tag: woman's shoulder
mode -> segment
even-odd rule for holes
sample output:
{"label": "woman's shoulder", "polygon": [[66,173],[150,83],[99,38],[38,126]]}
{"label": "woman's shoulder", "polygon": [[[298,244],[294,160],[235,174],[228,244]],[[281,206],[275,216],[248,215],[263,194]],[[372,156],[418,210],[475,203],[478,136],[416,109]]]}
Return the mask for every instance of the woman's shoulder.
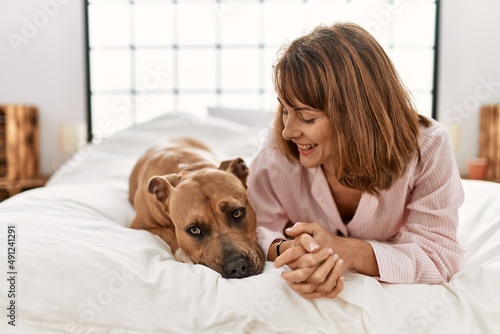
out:
{"label": "woman's shoulder", "polygon": [[449,138],[447,130],[442,126],[439,122],[432,118],[428,118],[429,122],[428,126],[421,125],[420,130],[420,143],[421,149],[425,149],[428,146],[434,146],[437,144],[442,145],[443,142],[448,140]]}
{"label": "woman's shoulder", "polygon": [[455,161],[452,145],[447,131],[439,122],[434,119],[429,119],[430,123],[428,126],[421,126],[420,137],[420,154],[418,159],[415,159],[412,165],[415,174],[419,174],[426,170],[435,169],[439,164],[441,169],[447,169],[447,166],[452,166]]}

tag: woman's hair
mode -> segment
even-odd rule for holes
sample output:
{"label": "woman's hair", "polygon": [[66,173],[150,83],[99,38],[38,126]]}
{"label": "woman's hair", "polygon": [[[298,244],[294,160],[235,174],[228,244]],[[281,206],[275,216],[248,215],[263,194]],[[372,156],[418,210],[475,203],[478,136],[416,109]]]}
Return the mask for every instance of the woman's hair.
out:
{"label": "woman's hair", "polygon": [[[308,106],[323,111],[330,120],[333,152],[332,152],[335,175],[341,185],[373,194],[390,187],[404,174],[409,163],[416,157],[420,160],[419,125],[429,126],[430,121],[417,113],[407,92],[388,56],[374,38],[364,29],[354,23],[337,23],[330,27],[319,26],[310,33],[295,40],[284,50],[274,66],[274,82],[276,91],[282,102],[294,108],[293,100]],[[281,150],[291,161],[299,161],[297,146],[282,137],[283,125],[281,108],[276,117],[274,129],[276,139]]]}

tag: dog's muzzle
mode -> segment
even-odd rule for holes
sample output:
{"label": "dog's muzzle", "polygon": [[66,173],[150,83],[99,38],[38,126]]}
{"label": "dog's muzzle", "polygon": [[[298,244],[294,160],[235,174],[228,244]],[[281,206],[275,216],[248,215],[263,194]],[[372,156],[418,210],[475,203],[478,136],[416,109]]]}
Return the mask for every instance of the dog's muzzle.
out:
{"label": "dog's muzzle", "polygon": [[242,278],[252,275],[248,273],[254,270],[252,270],[250,261],[242,254],[238,253],[234,253],[227,257],[227,258],[224,262],[222,274],[224,278]]}
{"label": "dog's muzzle", "polygon": [[255,259],[250,255],[251,259],[243,253],[234,252],[225,257],[223,264],[221,275],[225,278],[243,278],[255,275],[262,273],[263,269],[263,257],[259,254],[255,254]]}

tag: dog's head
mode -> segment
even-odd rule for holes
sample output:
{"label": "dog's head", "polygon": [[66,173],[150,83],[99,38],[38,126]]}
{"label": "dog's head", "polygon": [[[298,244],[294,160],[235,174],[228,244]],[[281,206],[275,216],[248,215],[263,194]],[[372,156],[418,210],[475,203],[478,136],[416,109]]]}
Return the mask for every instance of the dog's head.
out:
{"label": "dog's head", "polygon": [[164,210],[168,213],[175,228],[177,241],[180,249],[195,263],[206,265],[219,273],[226,278],[241,278],[262,273],[265,261],[264,254],[256,239],[256,215],[247,196],[246,185],[246,180],[249,170],[241,158],[222,162],[218,169],[214,168],[209,168],[183,173],[152,177],[148,184],[148,190],[162,205]]}

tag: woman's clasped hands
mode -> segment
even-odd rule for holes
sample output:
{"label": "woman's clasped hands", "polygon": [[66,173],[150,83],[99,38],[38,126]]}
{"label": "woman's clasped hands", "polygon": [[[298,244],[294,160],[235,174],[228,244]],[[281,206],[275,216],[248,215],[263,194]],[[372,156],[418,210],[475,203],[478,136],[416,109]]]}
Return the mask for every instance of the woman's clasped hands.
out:
{"label": "woman's clasped hands", "polygon": [[320,297],[334,298],[343,290],[344,284],[344,278],[342,275],[344,261],[336,254],[332,248],[321,246],[327,244],[326,239],[336,238],[317,224],[303,223],[297,223],[293,227],[286,229],[286,233],[295,239],[290,240],[291,245],[279,256],[274,260],[274,266],[277,268],[287,265],[291,270],[282,273],[282,277],[292,289],[307,299],[322,298]]}

